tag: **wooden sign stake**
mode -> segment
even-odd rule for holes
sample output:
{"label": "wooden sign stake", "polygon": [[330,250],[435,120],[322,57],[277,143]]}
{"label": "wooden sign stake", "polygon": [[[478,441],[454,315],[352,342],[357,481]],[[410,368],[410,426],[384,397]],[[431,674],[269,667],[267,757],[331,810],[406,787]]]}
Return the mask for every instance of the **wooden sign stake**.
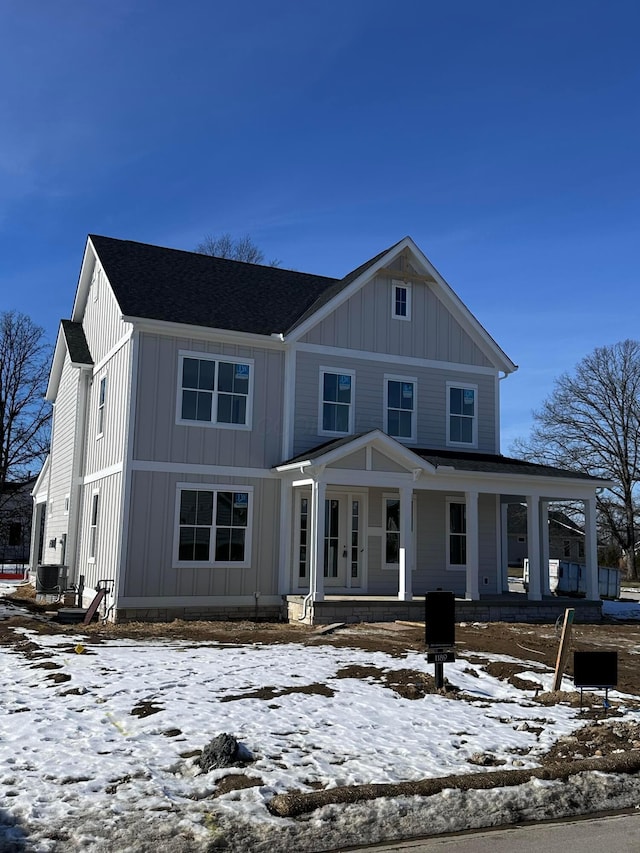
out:
{"label": "wooden sign stake", "polygon": [[571,634],[571,628],[575,613],[575,609],[566,609],[564,619],[560,644],[557,657],[554,680],[553,690],[557,691],[560,689],[562,678],[568,657]]}

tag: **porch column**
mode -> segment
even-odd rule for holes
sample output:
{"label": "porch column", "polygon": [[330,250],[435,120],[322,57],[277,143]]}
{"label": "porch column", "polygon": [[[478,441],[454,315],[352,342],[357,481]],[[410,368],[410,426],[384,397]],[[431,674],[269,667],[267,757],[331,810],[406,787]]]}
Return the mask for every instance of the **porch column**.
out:
{"label": "porch column", "polygon": [[596,499],[594,497],[584,501],[585,529],[585,552],[586,574],[586,600],[600,600],[597,543],[596,512]]}
{"label": "porch column", "polygon": [[326,485],[323,481],[314,481],[312,485],[311,507],[312,521],[312,541],[311,558],[312,562],[310,576],[310,591],[313,601],[324,601],[324,550],[325,528],[325,507]]}
{"label": "porch column", "polygon": [[539,501],[538,496],[526,496],[527,512],[527,534],[529,569],[529,586],[528,599],[537,601],[541,600],[541,570],[540,537],[540,522]]}
{"label": "porch column", "polygon": [[547,596],[551,595],[550,584],[549,557],[550,552],[549,541],[549,522],[548,513],[549,505],[548,501],[540,500],[540,556],[542,581],[541,590],[542,596]]}
{"label": "porch column", "polygon": [[280,537],[279,558],[278,593],[283,596],[291,592],[292,585],[291,566],[292,544],[293,500],[293,488],[290,481],[283,479],[280,483],[280,526],[279,533]]}
{"label": "porch column", "polygon": [[499,510],[500,528],[500,574],[501,584],[500,588],[502,592],[508,592],[509,588],[508,578],[509,576],[508,529],[508,503],[501,502]]}
{"label": "porch column", "polygon": [[465,492],[466,512],[466,588],[465,599],[470,600],[479,600],[479,535],[478,512],[478,492]]}
{"label": "porch column", "polygon": [[399,542],[399,586],[398,599],[404,601],[411,601],[413,596],[412,589],[412,571],[414,562],[412,524],[412,506],[413,488],[403,486],[400,490],[400,519]]}

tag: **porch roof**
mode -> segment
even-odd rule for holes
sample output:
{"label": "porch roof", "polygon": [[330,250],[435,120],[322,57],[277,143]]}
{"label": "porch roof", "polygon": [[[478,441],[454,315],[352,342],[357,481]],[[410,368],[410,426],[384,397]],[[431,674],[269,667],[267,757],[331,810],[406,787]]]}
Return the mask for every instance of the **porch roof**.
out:
{"label": "porch roof", "polygon": [[573,471],[496,454],[439,449],[407,447],[379,430],[361,433],[327,441],[289,459],[276,466],[276,470],[283,471],[297,467],[306,467],[325,463],[327,459],[349,454],[356,448],[381,440],[388,446],[395,446],[407,460],[413,458],[414,465],[408,467],[418,467],[436,472],[455,471],[493,475],[499,474],[540,477],[550,477],[555,479],[580,480],[597,485],[607,485],[607,480],[579,471]]}

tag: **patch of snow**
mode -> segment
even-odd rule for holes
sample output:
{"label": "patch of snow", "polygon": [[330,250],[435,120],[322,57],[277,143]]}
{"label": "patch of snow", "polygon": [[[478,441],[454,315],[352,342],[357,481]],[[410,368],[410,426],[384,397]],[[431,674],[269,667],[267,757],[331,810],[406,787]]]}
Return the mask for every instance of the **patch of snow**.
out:
{"label": "patch of snow", "polygon": [[[223,838],[227,849],[241,851],[317,851],[420,834],[504,823],[511,814],[560,814],[563,786],[539,781],[498,793],[446,791],[436,797],[380,800],[352,806],[330,806],[295,821],[272,817],[265,806],[272,796],[288,790],[410,780],[478,771],[468,760],[476,753],[491,753],[508,767],[532,768],[555,741],[584,724],[576,707],[535,705],[532,690],[525,691],[490,676],[462,657],[445,667],[446,678],[466,696],[461,700],[430,694],[416,701],[402,698],[376,678],[343,678],[339,670],[354,665],[390,672],[401,669],[434,674],[424,655],[409,651],[404,658],[357,649],[293,644],[233,646],[209,643],[115,640],[93,643],[80,636],[40,635],[22,628],[20,638],[29,643],[29,657],[7,646],[1,656],[3,703],[0,727],[3,761],[0,773],[5,838],[27,837],[38,853],[127,849],[143,852],[169,846],[172,851],[204,851],[213,840]],[[201,773],[193,753],[223,731],[233,735],[256,759],[248,766]],[[218,780],[242,772],[260,784],[213,798]],[[599,780],[585,785],[585,795],[600,803],[605,785],[629,786],[631,780]],[[531,661],[529,677],[549,688],[554,673]]]}

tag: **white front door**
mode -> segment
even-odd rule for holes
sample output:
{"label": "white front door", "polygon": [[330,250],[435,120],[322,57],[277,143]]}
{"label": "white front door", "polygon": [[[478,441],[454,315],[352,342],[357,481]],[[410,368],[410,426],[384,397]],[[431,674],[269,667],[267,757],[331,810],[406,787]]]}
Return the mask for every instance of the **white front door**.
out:
{"label": "white front door", "polygon": [[[364,523],[364,495],[358,494],[327,492],[325,503],[323,563],[324,586],[328,588],[341,589],[361,588],[365,550]],[[296,547],[297,557],[295,563],[299,587],[309,587],[309,557],[312,549],[311,534],[311,498],[301,494],[297,503],[297,540]]]}

